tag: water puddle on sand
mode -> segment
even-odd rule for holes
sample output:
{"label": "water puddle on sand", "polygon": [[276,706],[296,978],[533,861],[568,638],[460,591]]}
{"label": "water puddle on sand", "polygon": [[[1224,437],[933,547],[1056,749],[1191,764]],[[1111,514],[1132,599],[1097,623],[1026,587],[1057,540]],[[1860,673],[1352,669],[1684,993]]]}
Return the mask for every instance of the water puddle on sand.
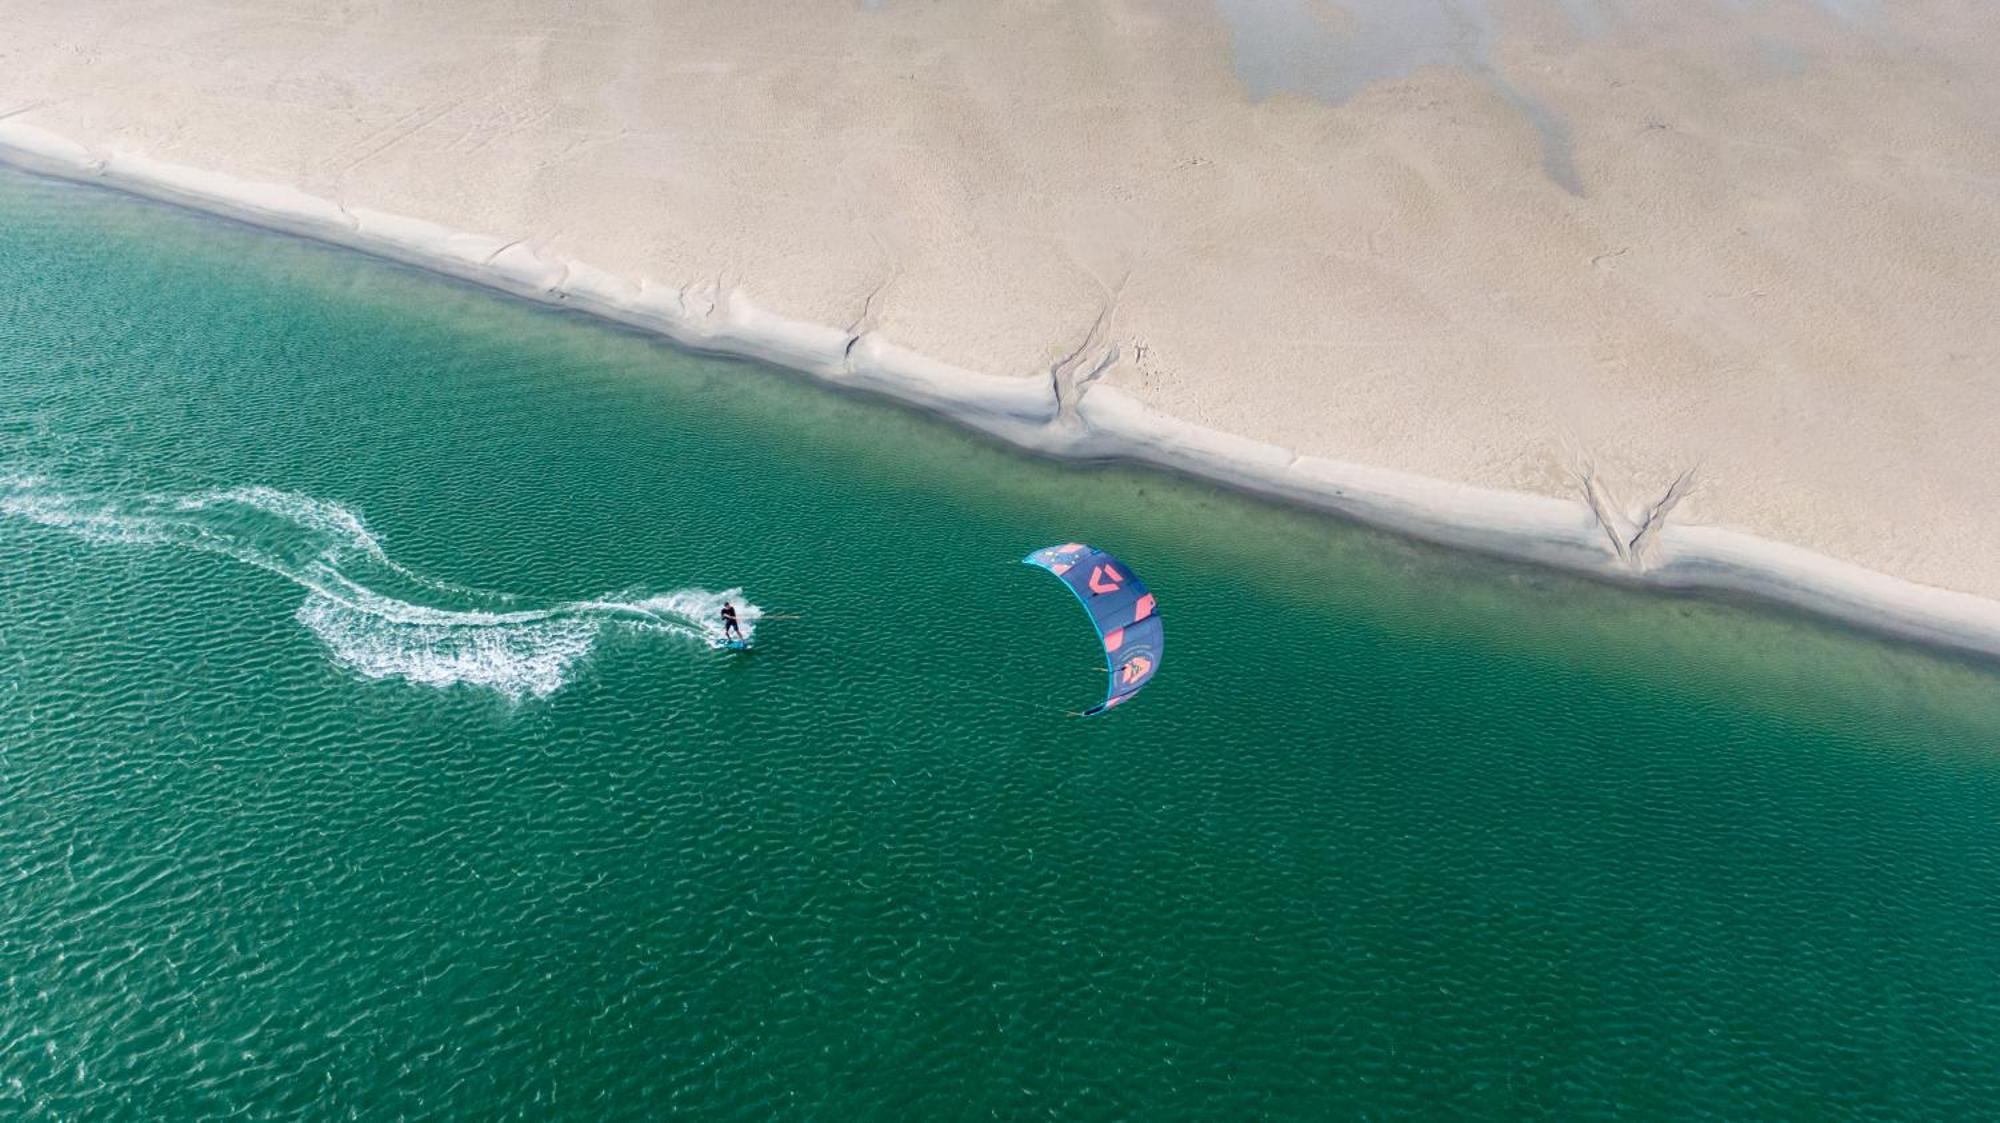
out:
{"label": "water puddle on sand", "polygon": [[[1251,98],[1257,101],[1281,93],[1304,94],[1333,105],[1343,104],[1372,84],[1402,78],[1428,67],[1457,67],[1480,76],[1501,99],[1520,112],[1540,136],[1542,168],[1550,180],[1573,195],[1586,193],[1575,165],[1570,126],[1561,114],[1502,75],[1492,64],[1491,49],[1499,30],[1497,17],[1483,0],[1215,0],[1216,9],[1230,27],[1237,75]],[[1586,39],[1602,36],[1617,16],[1617,6],[1596,0],[1552,0],[1573,35]],[[1819,0],[1819,8],[1850,23],[1874,12],[1876,0]]]}
{"label": "water puddle on sand", "polygon": [[[1585,193],[1575,167],[1568,124],[1546,105],[1510,83],[1493,68],[1488,57],[1495,31],[1494,20],[1477,0],[1363,0],[1336,5],[1331,0],[1216,0],[1217,9],[1231,27],[1238,76],[1253,100],[1288,92],[1305,94],[1338,106],[1375,82],[1400,78],[1427,67],[1460,67],[1482,76],[1502,99],[1525,115],[1541,139],[1543,169],[1551,180],[1573,195]],[[1572,0],[1564,6],[1580,29],[1590,29],[1590,8]]]}

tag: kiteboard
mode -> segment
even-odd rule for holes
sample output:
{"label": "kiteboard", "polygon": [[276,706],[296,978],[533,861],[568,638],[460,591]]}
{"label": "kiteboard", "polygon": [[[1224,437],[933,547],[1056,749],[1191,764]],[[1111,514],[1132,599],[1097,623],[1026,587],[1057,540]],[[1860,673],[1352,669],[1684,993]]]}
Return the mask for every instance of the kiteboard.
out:
{"label": "kiteboard", "polygon": [[734,651],[744,651],[750,649],[747,641],[740,639],[731,639],[726,641],[726,649]]}

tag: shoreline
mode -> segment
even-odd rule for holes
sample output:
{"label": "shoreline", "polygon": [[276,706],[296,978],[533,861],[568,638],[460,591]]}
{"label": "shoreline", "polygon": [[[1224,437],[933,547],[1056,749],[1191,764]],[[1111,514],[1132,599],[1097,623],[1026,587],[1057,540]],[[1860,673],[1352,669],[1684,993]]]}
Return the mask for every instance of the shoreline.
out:
{"label": "shoreline", "polygon": [[522,240],[467,233],[427,221],[334,202],[288,186],[256,182],[122,152],[100,152],[35,126],[0,119],[0,163],[60,179],[91,184],[355,250],[554,306],[575,308],[699,351],[749,358],[896,400],[1032,452],[1061,458],[1120,460],[1189,475],[1261,497],[1341,517],[1434,543],[1549,566],[1621,583],[1680,591],[1740,594],[1888,636],[2000,659],[2000,600],[1916,583],[1798,546],[1716,526],[1669,521],[1672,492],[1634,525],[1591,502],[1457,483],[1290,450],[1170,417],[1113,386],[1092,383],[1061,363],[1046,380],[981,373],[928,358],[869,329],[857,332],[776,316],[740,292],[713,282],[674,287],[539,253]]}

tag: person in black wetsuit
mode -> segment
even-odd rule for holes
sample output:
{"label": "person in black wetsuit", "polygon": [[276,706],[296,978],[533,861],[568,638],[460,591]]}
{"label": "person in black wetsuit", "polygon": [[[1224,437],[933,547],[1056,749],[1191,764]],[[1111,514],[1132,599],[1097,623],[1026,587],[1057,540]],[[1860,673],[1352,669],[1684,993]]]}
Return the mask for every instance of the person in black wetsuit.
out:
{"label": "person in black wetsuit", "polygon": [[744,638],[734,605],[726,601],[720,612],[725,632],[725,639],[732,636],[740,642]]}

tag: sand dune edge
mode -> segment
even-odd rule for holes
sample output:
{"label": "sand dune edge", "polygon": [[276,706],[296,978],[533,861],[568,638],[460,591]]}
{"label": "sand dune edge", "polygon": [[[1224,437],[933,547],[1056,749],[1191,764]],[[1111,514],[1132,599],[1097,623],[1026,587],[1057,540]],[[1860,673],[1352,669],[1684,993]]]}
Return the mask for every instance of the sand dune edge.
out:
{"label": "sand dune edge", "polygon": [[1339,515],[1436,543],[1542,564],[1609,580],[1679,590],[1743,594],[1898,638],[2000,658],[2000,601],[1912,582],[1789,544],[1715,526],[1672,522],[1664,509],[1636,528],[1602,516],[1589,502],[1460,484],[1290,450],[1168,417],[1111,386],[1092,385],[1058,363],[1047,380],[980,373],[930,359],[870,331],[856,332],[774,316],[741,292],[705,283],[676,287],[541,254],[519,240],[456,231],[430,222],[332,202],[283,185],[254,182],[123,152],[100,151],[34,126],[0,119],[0,163],[68,180],[90,183],[353,249],[658,334],[691,349],[750,358],[798,371],[828,383],[884,395],[1037,453],[1076,459],[1119,459],[1199,476],[1256,495]]}

